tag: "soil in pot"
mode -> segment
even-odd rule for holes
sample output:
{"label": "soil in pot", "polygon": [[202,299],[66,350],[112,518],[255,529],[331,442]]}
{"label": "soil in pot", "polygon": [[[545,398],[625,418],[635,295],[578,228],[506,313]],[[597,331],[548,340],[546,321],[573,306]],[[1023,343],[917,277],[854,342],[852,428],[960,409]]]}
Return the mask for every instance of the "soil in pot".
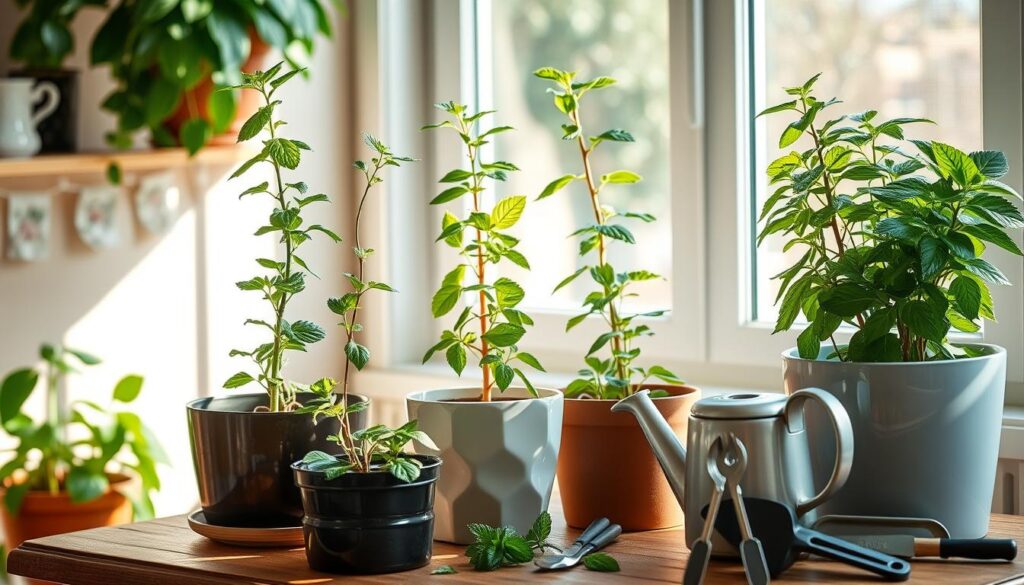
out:
{"label": "soil in pot", "polygon": [[[569,526],[583,528],[595,519],[606,516],[629,531],[660,529],[680,525],[684,519],[682,510],[634,416],[627,413],[613,413],[610,409],[618,400],[566,399],[562,433],[562,444],[558,459],[557,476],[566,521]],[[656,407],[672,428],[681,442],[685,444],[690,408],[701,396],[700,389],[688,386],[662,385],[644,385],[643,389],[667,391],[670,396],[653,399]]]}
{"label": "soil in pot", "polygon": [[[85,503],[73,503],[65,491],[55,496],[43,491],[29,491],[26,495],[18,514],[12,516],[5,506],[0,503],[0,513],[8,552],[27,540],[82,530],[132,522],[132,503],[121,491],[133,480],[126,475],[110,473],[108,477],[111,486],[104,495]],[[48,581],[28,580],[32,584],[40,585]],[[0,487],[0,501],[5,490]]]}
{"label": "soil in pot", "polygon": [[434,522],[433,508],[435,487],[442,461],[437,457],[415,455],[422,465],[420,477],[411,483],[402,482],[388,472],[348,473],[329,481],[323,472],[306,470],[300,461],[292,465],[295,483],[301,490],[304,511],[303,526],[307,559],[311,569],[323,572],[373,574],[398,572],[425,566],[430,561]]}
{"label": "soil in pot", "polygon": [[[190,402],[187,407],[193,458],[204,516],[208,522],[223,526],[265,528],[301,525],[302,515],[301,495],[294,483],[290,466],[311,450],[330,451],[334,445],[327,437],[339,432],[339,422],[334,418],[322,418],[315,425],[311,415],[292,412],[254,412],[255,407],[267,405],[266,393],[233,395],[221,398],[206,397]],[[364,411],[352,415],[350,419],[354,430],[366,427],[366,415]],[[298,394],[299,403],[314,398],[313,394]],[[366,401],[365,397],[350,395],[350,401]]]}

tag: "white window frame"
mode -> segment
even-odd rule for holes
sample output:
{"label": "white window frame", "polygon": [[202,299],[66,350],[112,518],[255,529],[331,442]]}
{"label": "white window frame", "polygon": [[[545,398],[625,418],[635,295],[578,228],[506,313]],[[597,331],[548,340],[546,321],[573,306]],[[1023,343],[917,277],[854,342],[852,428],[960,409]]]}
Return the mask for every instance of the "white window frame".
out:
{"label": "white window frame", "polygon": [[[669,366],[700,386],[781,389],[781,351],[795,345],[795,332],[771,335],[771,325],[750,320],[750,167],[748,143],[750,114],[746,85],[749,74],[747,29],[753,1],[669,0],[670,56],[672,200],[670,218],[674,227],[672,313],[652,323],[657,335],[644,343],[644,360]],[[404,391],[427,383],[472,385],[478,373],[467,370],[459,383],[443,363],[420,365],[422,353],[434,342],[438,329],[429,312],[429,301],[444,267],[450,265],[434,244],[440,213],[426,204],[437,190],[437,178],[460,163],[460,154],[451,147],[450,136],[420,133],[417,128],[440,118],[432,103],[455,98],[476,107],[486,107],[490,98],[474,78],[474,59],[488,58],[487,45],[476,38],[492,0],[361,0],[353,8],[355,38],[352,45],[357,74],[357,127],[377,132],[395,150],[424,160],[391,173],[368,213],[379,221],[366,227],[365,241],[380,242],[379,262],[402,296],[371,301],[367,308],[367,340],[374,353],[370,371],[361,373],[364,383]],[[1021,6],[1012,0],[982,0],[984,133],[985,148],[1004,150],[1012,166],[1007,182],[1021,191],[1024,166],[1022,93]],[[990,257],[1017,286],[992,288],[1000,321],[985,327],[985,340],[1008,348],[1009,402],[1024,404],[1024,261],[995,249]],[[564,332],[565,313],[533,311],[537,324],[524,339],[524,349],[535,352],[554,374],[540,377],[541,383],[562,384],[580,365],[582,351],[599,332],[600,323],[585,324],[567,336]]]}

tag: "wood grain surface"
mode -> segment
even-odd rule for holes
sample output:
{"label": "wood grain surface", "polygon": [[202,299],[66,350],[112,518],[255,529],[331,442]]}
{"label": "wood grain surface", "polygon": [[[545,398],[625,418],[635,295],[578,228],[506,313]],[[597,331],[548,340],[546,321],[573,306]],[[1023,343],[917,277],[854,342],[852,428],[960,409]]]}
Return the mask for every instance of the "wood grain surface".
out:
{"label": "wood grain surface", "polygon": [[[559,572],[539,572],[532,565],[506,568],[490,573],[474,572],[463,555],[464,547],[435,542],[433,559],[430,566],[399,574],[372,576],[333,576],[309,570],[302,549],[248,549],[217,544],[189,530],[185,515],[122,526],[98,529],[28,541],[10,554],[8,568],[12,573],[74,585],[208,585],[241,584],[290,585],[401,583],[572,583],[679,584],[687,557],[681,529],[624,534],[606,550],[619,560],[622,570],[618,573],[595,573],[581,567]],[[1024,559],[1012,563],[915,560],[910,584],[989,584],[1024,572]],[[881,583],[873,575],[833,562],[814,559],[801,561],[773,583]],[[713,584],[740,584],[745,582],[740,564],[713,560],[706,583]],[[1024,517],[993,515],[991,535],[1024,539]],[[578,532],[566,529],[556,508],[552,542],[569,542]],[[453,575],[429,575],[432,568],[449,563],[460,572]]]}

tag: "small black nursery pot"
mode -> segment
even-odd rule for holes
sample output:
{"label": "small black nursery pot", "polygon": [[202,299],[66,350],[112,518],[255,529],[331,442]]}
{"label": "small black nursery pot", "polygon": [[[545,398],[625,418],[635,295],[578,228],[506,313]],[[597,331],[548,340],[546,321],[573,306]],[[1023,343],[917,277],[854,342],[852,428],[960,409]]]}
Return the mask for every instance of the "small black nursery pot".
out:
{"label": "small black nursery pot", "polygon": [[425,566],[430,561],[434,519],[433,509],[435,485],[439,475],[441,461],[438,457],[410,455],[422,464],[420,477],[409,483],[404,483],[386,471],[363,473],[349,472],[329,481],[324,472],[310,470],[300,461],[292,465],[296,484],[300,489],[304,511],[303,525],[307,560],[312,569],[332,573],[392,573]]}

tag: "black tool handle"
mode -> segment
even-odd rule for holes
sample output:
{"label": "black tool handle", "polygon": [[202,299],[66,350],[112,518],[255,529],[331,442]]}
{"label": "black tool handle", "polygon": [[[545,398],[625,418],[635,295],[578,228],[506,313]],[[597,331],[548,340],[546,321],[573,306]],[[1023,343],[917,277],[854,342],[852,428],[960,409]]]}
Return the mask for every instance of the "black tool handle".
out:
{"label": "black tool handle", "polygon": [[757,538],[751,538],[742,542],[739,547],[742,561],[747,579],[748,585],[769,585],[771,581],[762,544]]}
{"label": "black tool handle", "polygon": [[1011,539],[939,539],[939,555],[942,559],[952,557],[974,559],[997,559],[1012,561],[1017,555],[1017,546],[1015,541]]}
{"label": "black tool handle", "polygon": [[610,520],[607,518],[600,518],[593,521],[576,540],[575,543],[581,545],[585,545],[594,539],[611,524]]}
{"label": "black tool handle", "polygon": [[701,585],[704,581],[708,566],[711,554],[711,542],[703,540],[697,540],[691,547],[688,561],[686,565],[682,582],[683,585]]}
{"label": "black tool handle", "polygon": [[909,578],[911,569],[910,562],[882,553],[806,528],[794,527],[794,546],[806,551],[852,565],[872,572],[892,581],[903,581]]}

